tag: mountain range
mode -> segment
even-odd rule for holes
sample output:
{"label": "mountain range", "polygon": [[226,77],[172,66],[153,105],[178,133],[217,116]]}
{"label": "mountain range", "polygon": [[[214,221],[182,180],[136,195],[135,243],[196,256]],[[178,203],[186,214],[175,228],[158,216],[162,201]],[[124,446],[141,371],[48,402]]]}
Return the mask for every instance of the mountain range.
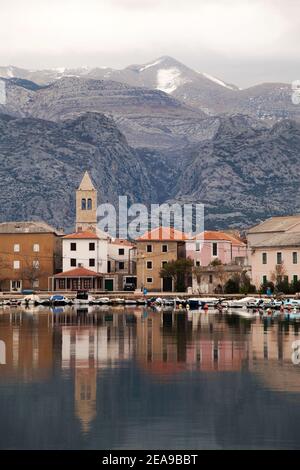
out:
{"label": "mountain range", "polygon": [[116,202],[118,195],[128,194],[130,201],[147,203],[172,201],[205,203],[207,228],[246,227],[270,215],[289,213],[300,210],[300,192],[297,187],[300,145],[300,107],[293,104],[291,98],[291,87],[287,84],[263,84],[243,90],[207,74],[197,72],[169,57],[163,57],[147,64],[130,66],[122,70],[103,68],[62,69],[33,71],[12,67],[0,67],[0,75],[6,83],[6,103],[0,106],[1,209],[0,219],[40,217],[59,226],[71,227],[74,216],[74,190],[83,171],[87,169],[91,172],[102,201]]}

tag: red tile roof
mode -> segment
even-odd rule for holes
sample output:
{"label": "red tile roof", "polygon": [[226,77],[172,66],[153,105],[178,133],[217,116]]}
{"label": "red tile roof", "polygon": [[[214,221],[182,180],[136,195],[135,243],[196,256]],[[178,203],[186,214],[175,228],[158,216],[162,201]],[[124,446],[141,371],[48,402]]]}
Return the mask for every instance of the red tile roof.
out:
{"label": "red tile roof", "polygon": [[98,277],[101,275],[100,274],[82,267],[78,267],[55,275],[54,277]]}
{"label": "red tile roof", "polygon": [[88,231],[84,231],[80,232],[76,232],[65,236],[62,238],[69,239],[99,239],[99,238],[96,234],[96,233]]}
{"label": "red tile roof", "polygon": [[224,232],[218,231],[205,231],[201,233],[192,238],[197,239],[201,240],[202,239],[215,241],[213,240],[229,241],[234,245],[239,245],[244,246],[245,244],[243,241],[236,238]]}
{"label": "red tile roof", "polygon": [[187,240],[188,236],[182,232],[177,230],[173,228],[165,227],[159,227],[157,228],[147,232],[137,239],[137,241],[145,241],[149,240],[156,241],[178,241]]}
{"label": "red tile roof", "polygon": [[124,239],[119,239],[117,238],[113,240],[112,239],[111,244],[119,245],[130,246],[131,246],[131,247],[135,245],[128,240]]}

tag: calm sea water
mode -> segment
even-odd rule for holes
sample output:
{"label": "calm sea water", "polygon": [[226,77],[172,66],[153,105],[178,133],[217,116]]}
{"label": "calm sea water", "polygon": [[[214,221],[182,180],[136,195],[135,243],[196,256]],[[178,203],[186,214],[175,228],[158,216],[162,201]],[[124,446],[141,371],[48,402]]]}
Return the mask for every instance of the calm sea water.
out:
{"label": "calm sea water", "polygon": [[300,338],[297,324],[245,319],[235,316],[205,313],[192,313],[156,312],[141,308],[116,309],[92,308],[75,310],[69,307],[54,310],[46,309],[1,309],[0,315],[0,449],[202,449],[243,448],[300,448],[300,366],[292,361],[292,343]]}

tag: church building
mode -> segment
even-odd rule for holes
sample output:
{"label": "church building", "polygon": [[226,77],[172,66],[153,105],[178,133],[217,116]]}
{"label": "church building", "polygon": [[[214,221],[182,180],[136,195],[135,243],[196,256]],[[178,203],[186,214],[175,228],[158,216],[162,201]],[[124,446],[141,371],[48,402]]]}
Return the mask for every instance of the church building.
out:
{"label": "church building", "polygon": [[105,286],[106,282],[104,278],[108,270],[107,262],[108,258],[108,250],[109,236],[97,228],[97,192],[88,173],[86,171],[76,192],[76,218],[75,227],[76,231],[70,234],[66,235],[62,238],[62,260],[63,272],[54,276],[54,290],[72,290],[74,291],[82,289],[91,290],[105,290]]}

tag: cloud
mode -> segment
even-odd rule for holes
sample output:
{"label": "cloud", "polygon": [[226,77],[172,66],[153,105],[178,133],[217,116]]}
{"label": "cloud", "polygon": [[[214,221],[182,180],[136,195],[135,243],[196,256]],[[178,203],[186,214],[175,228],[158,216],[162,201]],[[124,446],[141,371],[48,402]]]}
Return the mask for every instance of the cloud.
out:
{"label": "cloud", "polygon": [[130,63],[145,62],[161,55],[172,55],[184,61],[184,56],[189,57],[190,65],[199,66],[202,71],[212,57],[219,58],[221,63],[250,60],[283,61],[299,61],[300,53],[298,45],[300,41],[300,2],[296,0],[25,0],[12,0],[8,2],[0,0],[0,52],[1,62],[33,67],[41,67],[58,65],[77,66],[84,64],[91,65],[125,66]]}

